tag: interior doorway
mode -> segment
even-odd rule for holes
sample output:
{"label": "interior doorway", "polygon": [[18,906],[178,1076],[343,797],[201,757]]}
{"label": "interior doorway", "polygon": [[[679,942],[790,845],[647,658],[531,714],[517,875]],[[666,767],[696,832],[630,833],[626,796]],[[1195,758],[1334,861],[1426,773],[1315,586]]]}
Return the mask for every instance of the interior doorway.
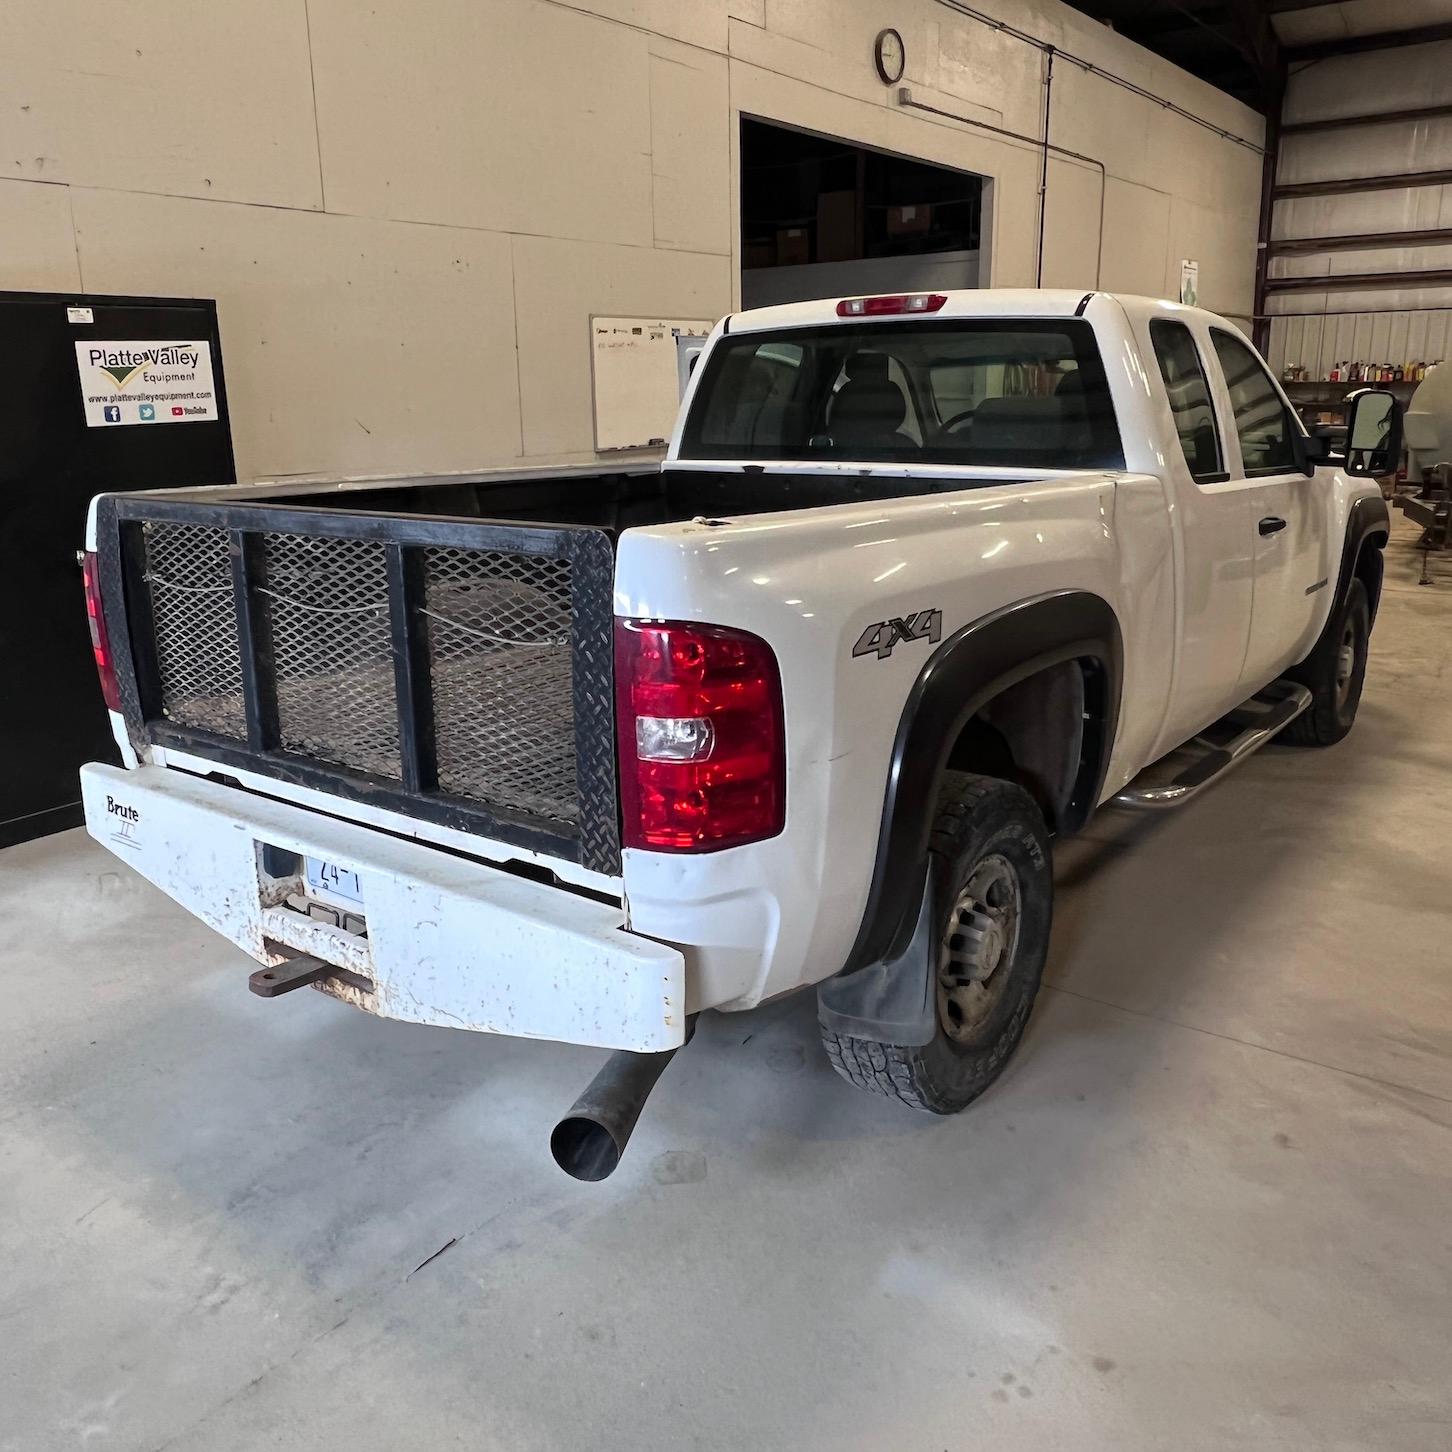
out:
{"label": "interior doorway", "polygon": [[742,279],[742,306],[748,308],[829,296],[974,287],[981,285],[981,247],[984,177],[749,117],[742,117],[740,139]]}

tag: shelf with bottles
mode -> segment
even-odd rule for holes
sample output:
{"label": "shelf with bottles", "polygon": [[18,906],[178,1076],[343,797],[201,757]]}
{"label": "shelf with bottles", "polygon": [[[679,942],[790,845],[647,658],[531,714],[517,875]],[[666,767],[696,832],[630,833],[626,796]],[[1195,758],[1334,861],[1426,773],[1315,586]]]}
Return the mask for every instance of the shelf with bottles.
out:
{"label": "shelf with bottles", "polygon": [[1366,388],[1379,388],[1391,392],[1404,406],[1408,405],[1421,381],[1420,377],[1384,380],[1378,378],[1340,379],[1282,379],[1282,388],[1308,428],[1329,427],[1336,428],[1345,426],[1349,395]]}
{"label": "shelf with bottles", "polygon": [[1326,377],[1316,378],[1302,365],[1288,365],[1281,371],[1281,382],[1288,392],[1320,391],[1330,394],[1368,386],[1413,389],[1425,378],[1428,371],[1443,360],[1431,362],[1416,361],[1398,364],[1368,363],[1359,361],[1345,362],[1333,365]]}

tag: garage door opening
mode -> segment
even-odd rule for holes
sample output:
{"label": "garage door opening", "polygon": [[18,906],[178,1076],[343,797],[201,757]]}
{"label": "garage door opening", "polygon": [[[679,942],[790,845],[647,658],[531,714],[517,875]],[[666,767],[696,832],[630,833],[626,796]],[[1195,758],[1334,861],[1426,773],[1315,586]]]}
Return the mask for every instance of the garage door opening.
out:
{"label": "garage door opening", "polygon": [[979,287],[983,177],[745,117],[741,121],[742,306],[747,308],[822,297],[881,292]]}

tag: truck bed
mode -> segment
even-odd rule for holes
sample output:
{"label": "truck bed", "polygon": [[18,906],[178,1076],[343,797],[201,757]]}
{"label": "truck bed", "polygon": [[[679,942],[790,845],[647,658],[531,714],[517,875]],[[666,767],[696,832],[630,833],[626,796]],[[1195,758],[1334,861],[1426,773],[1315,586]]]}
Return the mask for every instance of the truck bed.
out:
{"label": "truck bed", "polygon": [[615,766],[613,656],[615,550],[621,530],[698,518],[738,517],[965,488],[969,480],[883,471],[809,473],[750,466],[742,469],[555,470],[531,475],[340,482],[314,481],[102,497],[95,514],[108,621],[115,621],[119,688],[128,738],[142,760],[155,752],[247,771],[421,817],[614,876],[620,865]]}
{"label": "truck bed", "polygon": [[882,499],[908,498],[949,489],[987,487],[1005,482],[1002,477],[968,479],[940,474],[911,475],[870,469],[816,473],[748,465],[737,470],[659,469],[604,471],[555,470],[532,474],[369,482],[257,486],[206,495],[307,509],[342,509],[380,514],[583,527],[601,530],[614,539],[625,529],[707,518],[755,515]]}

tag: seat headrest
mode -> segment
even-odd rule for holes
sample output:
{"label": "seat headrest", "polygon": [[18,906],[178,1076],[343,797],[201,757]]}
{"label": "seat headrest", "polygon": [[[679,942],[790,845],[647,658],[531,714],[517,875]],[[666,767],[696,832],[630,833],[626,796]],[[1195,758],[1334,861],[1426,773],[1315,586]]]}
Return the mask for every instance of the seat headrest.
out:
{"label": "seat headrest", "polygon": [[896,385],[848,382],[839,393],[831,418],[831,429],[838,434],[846,432],[855,438],[865,434],[893,434],[900,428],[906,417],[906,402]]}
{"label": "seat headrest", "polygon": [[845,369],[848,378],[853,381],[864,380],[887,382],[890,362],[888,355],[880,352],[860,351],[847,357]]}
{"label": "seat headrest", "polygon": [[902,390],[887,374],[888,360],[885,354],[858,353],[847,362],[848,379],[841,387],[831,404],[830,425],[835,434],[861,441],[885,441],[899,429],[907,416],[907,401]]}

